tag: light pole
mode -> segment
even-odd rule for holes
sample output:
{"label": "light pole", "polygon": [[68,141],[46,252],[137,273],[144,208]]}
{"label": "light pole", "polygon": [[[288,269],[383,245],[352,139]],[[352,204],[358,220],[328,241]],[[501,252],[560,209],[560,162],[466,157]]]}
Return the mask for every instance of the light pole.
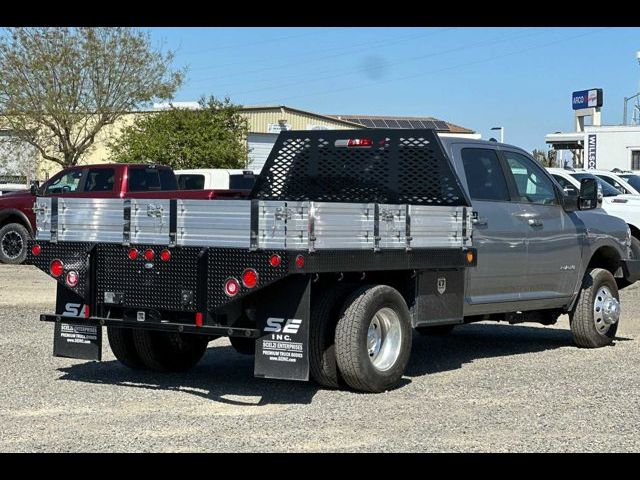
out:
{"label": "light pole", "polygon": [[492,127],[491,130],[500,130],[500,143],[504,143],[504,127],[500,126],[501,127]]}

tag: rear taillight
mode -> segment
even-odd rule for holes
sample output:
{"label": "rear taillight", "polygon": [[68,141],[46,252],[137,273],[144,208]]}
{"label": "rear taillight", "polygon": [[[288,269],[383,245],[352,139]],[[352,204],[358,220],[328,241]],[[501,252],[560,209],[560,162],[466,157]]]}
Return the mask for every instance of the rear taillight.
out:
{"label": "rear taillight", "polygon": [[196,326],[201,327],[203,324],[203,313],[199,312],[196,313],[195,322]]}
{"label": "rear taillight", "polygon": [[74,271],[69,271],[66,276],[65,281],[68,286],[73,288],[77,286],[79,281],[79,276],[78,272]]}
{"label": "rear taillight", "polygon": [[271,255],[271,256],[269,260],[270,265],[273,267],[278,267],[281,263],[282,260],[280,256],[276,254]]}
{"label": "rear taillight", "polygon": [[138,258],[139,254],[138,250],[134,248],[131,248],[128,252],[128,258],[131,260],[135,260]]}
{"label": "rear taillight", "polygon": [[64,269],[64,265],[62,261],[58,259],[54,259],[50,264],[50,274],[55,277],[60,277],[63,273]]}
{"label": "rear taillight", "polygon": [[171,257],[171,252],[167,249],[165,249],[161,251],[160,255],[160,259],[165,262],[166,262],[170,261]]}
{"label": "rear taillight", "polygon": [[298,255],[295,260],[295,263],[298,268],[303,268],[305,264],[305,260],[304,256],[300,255]]}
{"label": "rear taillight", "polygon": [[41,252],[41,246],[37,244],[35,244],[34,246],[33,244],[31,251],[34,256],[39,256]]}
{"label": "rear taillight", "polygon": [[143,255],[145,260],[149,262],[153,260],[155,256],[155,252],[151,249],[147,249],[144,253]]}
{"label": "rear taillight", "polygon": [[247,288],[254,288],[257,284],[258,280],[258,276],[257,272],[253,269],[248,268],[244,271],[242,275],[242,281],[243,285]]}
{"label": "rear taillight", "polygon": [[231,278],[226,281],[225,286],[224,285],[225,294],[230,297],[234,297],[239,291],[240,287],[239,283],[235,278]]}

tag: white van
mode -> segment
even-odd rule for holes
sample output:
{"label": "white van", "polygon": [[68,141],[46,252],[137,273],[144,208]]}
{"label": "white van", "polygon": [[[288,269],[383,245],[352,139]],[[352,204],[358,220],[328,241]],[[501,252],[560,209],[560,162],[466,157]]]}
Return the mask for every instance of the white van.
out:
{"label": "white van", "polygon": [[180,190],[198,190],[202,189],[209,190],[248,190],[252,188],[255,182],[255,175],[251,170],[229,169],[188,169],[186,170],[175,170],[174,172],[178,181],[178,186]]}

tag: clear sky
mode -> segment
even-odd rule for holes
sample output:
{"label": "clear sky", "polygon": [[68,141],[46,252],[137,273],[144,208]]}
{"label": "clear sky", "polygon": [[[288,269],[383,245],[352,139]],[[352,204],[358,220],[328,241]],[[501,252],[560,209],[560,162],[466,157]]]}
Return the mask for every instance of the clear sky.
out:
{"label": "clear sky", "polygon": [[603,124],[622,123],[623,98],[638,92],[640,83],[640,68],[635,52],[640,49],[640,28],[485,27],[471,28],[456,27],[392,28],[336,27],[294,28],[275,27],[191,28],[149,28],[154,41],[176,51],[176,66],[188,66],[187,80],[176,96],[176,101],[192,101],[203,95],[228,96],[237,104],[281,104],[325,114],[351,114],[432,116],[476,130],[486,138],[500,134],[489,130],[494,126],[505,126],[505,141],[528,149],[545,148],[544,134],[572,130],[571,91],[593,88],[604,88]]}

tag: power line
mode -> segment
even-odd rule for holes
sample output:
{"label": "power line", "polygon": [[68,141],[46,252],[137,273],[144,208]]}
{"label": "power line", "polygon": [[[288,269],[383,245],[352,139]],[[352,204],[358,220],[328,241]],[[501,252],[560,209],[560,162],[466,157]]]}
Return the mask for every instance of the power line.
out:
{"label": "power line", "polygon": [[[270,38],[258,41],[241,44],[232,44],[212,47],[183,53],[183,55],[190,55],[213,51],[219,50],[223,50],[231,48],[241,48],[265,44],[268,43],[311,35],[317,35],[319,28],[317,27],[309,27],[316,31],[308,31],[298,34],[280,37]],[[321,33],[325,33],[337,30],[344,30],[353,27],[335,27],[321,30]],[[250,28],[248,27],[237,27],[240,28]]]}
{"label": "power line", "polygon": [[[488,62],[499,59],[527,52],[535,49],[542,48],[600,32],[611,27],[605,27],[593,31],[569,37],[555,41],[537,45],[523,49],[492,57],[476,61],[468,62],[427,72],[423,72],[416,74],[393,79],[379,81],[378,84],[394,82],[415,78],[427,75],[435,74],[455,69]],[[280,103],[284,100],[289,100],[301,98],[305,98],[310,96],[327,95],[332,93],[357,89],[362,87],[358,85],[356,86],[339,88],[328,91],[311,93],[281,98],[280,99],[256,103],[271,103],[278,102]]]}
{"label": "power line", "polygon": [[[409,63],[424,59],[456,52],[464,50],[468,50],[489,45],[502,43],[512,41],[531,36],[539,35],[543,33],[543,29],[535,28],[536,32],[526,34],[508,35],[485,41],[468,44],[446,50],[438,51],[416,56],[406,59],[388,63],[385,67]],[[350,67],[337,70],[349,70],[344,72],[320,77],[315,74],[305,73],[301,75],[304,77],[311,75],[314,77],[304,83],[316,83],[331,79],[363,73],[373,69],[369,66],[365,66],[354,70]],[[300,79],[296,81],[284,84],[272,85],[243,91],[235,92],[235,95],[240,95],[292,86],[296,86],[300,83]],[[228,86],[231,84],[225,85],[218,85],[217,88]],[[526,30],[531,30],[534,28],[530,28]]]}
{"label": "power line", "polygon": [[[354,46],[362,46],[367,45],[367,47],[354,50],[343,51],[335,54],[320,56],[315,56],[314,53],[306,53],[288,57],[289,59],[302,57],[309,58],[301,62],[289,62],[285,64],[278,65],[274,65],[254,70],[238,72],[228,75],[195,79],[192,83],[200,83],[206,81],[217,80],[258,73],[262,73],[265,71],[274,70],[322,61],[327,59],[339,57],[347,55],[351,55],[367,51],[372,47],[393,45],[420,38],[428,37],[436,34],[456,29],[457,27],[450,27],[442,30],[425,32],[418,34],[410,35],[394,41],[382,41],[378,40],[374,42],[367,42]],[[272,59],[267,60],[272,62]]]}

